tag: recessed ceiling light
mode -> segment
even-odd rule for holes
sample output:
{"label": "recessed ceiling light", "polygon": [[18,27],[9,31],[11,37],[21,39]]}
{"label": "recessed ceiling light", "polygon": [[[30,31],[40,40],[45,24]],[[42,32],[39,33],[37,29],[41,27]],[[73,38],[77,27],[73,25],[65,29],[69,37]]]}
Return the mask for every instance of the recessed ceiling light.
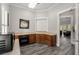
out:
{"label": "recessed ceiling light", "polygon": [[29,8],[33,8],[38,4],[36,3],[29,3],[28,6]]}

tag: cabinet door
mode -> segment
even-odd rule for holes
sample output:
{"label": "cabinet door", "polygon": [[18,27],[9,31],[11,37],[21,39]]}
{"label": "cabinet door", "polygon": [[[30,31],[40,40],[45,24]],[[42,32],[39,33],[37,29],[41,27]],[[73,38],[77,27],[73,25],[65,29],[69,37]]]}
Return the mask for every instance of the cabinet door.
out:
{"label": "cabinet door", "polygon": [[56,35],[52,35],[54,36],[51,36],[53,44],[51,45],[56,46]]}
{"label": "cabinet door", "polygon": [[50,36],[52,35],[46,35],[46,42],[48,45],[49,46],[55,46],[56,44],[56,35]]}
{"label": "cabinet door", "polygon": [[45,35],[45,43],[48,44],[48,42],[50,39],[49,35]]}
{"label": "cabinet door", "polygon": [[45,39],[46,41],[45,36],[44,34],[38,34],[37,33],[36,38],[37,43],[45,43]]}
{"label": "cabinet door", "polygon": [[36,41],[36,35],[34,34],[30,34],[29,37],[29,43],[35,43]]}
{"label": "cabinet door", "polygon": [[40,36],[40,43],[44,44],[45,42],[45,36],[46,35],[42,34]]}
{"label": "cabinet door", "polygon": [[49,34],[47,37],[47,40],[48,46],[52,46],[52,42],[53,44],[52,40],[53,40]]}
{"label": "cabinet door", "polygon": [[40,34],[36,34],[36,42],[39,43],[40,43]]}

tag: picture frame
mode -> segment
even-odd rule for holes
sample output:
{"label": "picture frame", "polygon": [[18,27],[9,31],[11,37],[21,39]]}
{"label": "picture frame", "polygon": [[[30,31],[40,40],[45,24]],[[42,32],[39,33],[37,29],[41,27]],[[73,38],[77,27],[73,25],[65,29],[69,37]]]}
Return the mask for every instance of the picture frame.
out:
{"label": "picture frame", "polygon": [[22,29],[29,29],[29,20],[20,19],[19,24],[19,28]]}

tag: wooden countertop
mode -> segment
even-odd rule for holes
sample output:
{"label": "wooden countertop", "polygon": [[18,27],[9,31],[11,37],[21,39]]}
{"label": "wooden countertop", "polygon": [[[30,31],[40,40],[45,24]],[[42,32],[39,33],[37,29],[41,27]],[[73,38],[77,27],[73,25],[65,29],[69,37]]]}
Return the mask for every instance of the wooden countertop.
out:
{"label": "wooden countertop", "polygon": [[36,32],[36,34],[42,34],[53,35],[57,35],[49,32]]}
{"label": "wooden countertop", "polygon": [[23,35],[34,34],[42,34],[53,35],[57,35],[49,32],[44,32],[38,31],[40,32],[26,32],[22,33],[24,32],[15,33],[15,35]]}

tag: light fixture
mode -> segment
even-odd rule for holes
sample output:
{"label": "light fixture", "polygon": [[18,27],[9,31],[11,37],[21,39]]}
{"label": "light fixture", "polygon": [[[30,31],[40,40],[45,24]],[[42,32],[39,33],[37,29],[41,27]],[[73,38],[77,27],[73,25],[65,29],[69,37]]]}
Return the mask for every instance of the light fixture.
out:
{"label": "light fixture", "polygon": [[29,3],[28,6],[29,8],[33,8],[38,4],[36,3]]}

